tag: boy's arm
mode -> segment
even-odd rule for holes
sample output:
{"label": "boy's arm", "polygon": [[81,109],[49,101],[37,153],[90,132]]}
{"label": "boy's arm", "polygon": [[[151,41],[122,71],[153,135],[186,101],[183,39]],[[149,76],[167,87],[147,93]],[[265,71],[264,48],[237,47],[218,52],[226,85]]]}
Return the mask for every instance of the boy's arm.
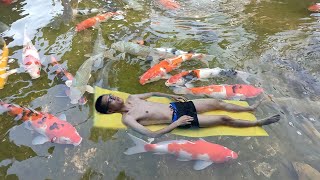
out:
{"label": "boy's arm", "polygon": [[152,96],[157,96],[171,98],[177,101],[187,101],[187,98],[186,98],[182,96],[168,94],[164,93],[156,92],[149,92],[151,93],[147,93],[139,94],[131,95],[132,97],[136,97],[142,99],[146,99]]}
{"label": "boy's arm", "polygon": [[191,121],[193,121],[193,118],[189,116],[182,116],[176,121],[165,127],[161,129],[156,131],[152,131],[140,124],[133,118],[131,117],[126,117],[123,121],[124,124],[139,133],[145,135],[149,137],[156,138],[161,136],[172,131],[174,129],[181,125],[191,124]]}

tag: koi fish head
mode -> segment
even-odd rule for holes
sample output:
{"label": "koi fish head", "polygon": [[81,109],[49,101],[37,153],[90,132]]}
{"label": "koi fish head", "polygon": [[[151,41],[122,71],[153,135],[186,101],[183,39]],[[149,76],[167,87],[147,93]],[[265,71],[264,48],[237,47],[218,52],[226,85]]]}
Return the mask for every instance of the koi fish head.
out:
{"label": "koi fish head", "polygon": [[233,159],[237,159],[238,158],[238,154],[235,152],[227,148],[226,147],[226,151],[224,153],[224,158],[225,156],[224,162],[226,162]]}
{"label": "koi fish head", "polygon": [[32,79],[36,79],[40,77],[41,64],[39,60],[30,55],[28,56],[26,56],[24,60],[25,63],[24,64],[26,71],[28,72]]}
{"label": "koi fish head", "polygon": [[188,71],[184,71],[169,78],[165,83],[166,86],[183,86],[186,82],[185,75],[186,77],[189,73]]}
{"label": "koi fish head", "polygon": [[79,145],[82,141],[82,138],[77,131],[71,124],[66,121],[61,120],[54,116],[48,117],[52,118],[53,122],[46,130],[46,134],[50,139],[52,143],[65,144],[71,144],[75,146]]}

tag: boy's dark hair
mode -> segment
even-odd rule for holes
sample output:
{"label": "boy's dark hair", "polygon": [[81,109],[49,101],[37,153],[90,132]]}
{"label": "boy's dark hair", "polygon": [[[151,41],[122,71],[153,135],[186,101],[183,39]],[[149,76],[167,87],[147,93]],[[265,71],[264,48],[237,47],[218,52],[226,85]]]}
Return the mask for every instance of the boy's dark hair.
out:
{"label": "boy's dark hair", "polygon": [[102,95],[96,100],[95,107],[96,111],[103,114],[107,114],[108,108],[107,104],[106,103],[102,103],[102,99],[104,95]]}

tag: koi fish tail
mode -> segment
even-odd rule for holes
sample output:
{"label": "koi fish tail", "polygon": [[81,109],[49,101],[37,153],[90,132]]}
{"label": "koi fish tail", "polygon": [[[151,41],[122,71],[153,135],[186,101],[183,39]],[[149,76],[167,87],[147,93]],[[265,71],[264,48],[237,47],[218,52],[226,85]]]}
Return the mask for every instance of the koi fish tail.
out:
{"label": "koi fish tail", "polygon": [[135,144],[136,145],[130,148],[126,151],[125,150],[124,154],[129,155],[145,152],[146,152],[145,145],[149,144],[149,143],[128,133],[129,137],[132,139]]}
{"label": "koi fish tail", "polygon": [[0,101],[0,114],[2,114],[8,111],[9,110],[5,105],[4,103]]}
{"label": "koi fish tail", "polygon": [[249,83],[248,79],[250,76],[250,74],[245,72],[239,71],[237,72],[237,76],[245,82],[245,83],[250,84],[250,81]]}
{"label": "koi fish tail", "polygon": [[177,94],[188,94],[189,93],[189,89],[186,87],[175,87],[173,90],[174,93]]}

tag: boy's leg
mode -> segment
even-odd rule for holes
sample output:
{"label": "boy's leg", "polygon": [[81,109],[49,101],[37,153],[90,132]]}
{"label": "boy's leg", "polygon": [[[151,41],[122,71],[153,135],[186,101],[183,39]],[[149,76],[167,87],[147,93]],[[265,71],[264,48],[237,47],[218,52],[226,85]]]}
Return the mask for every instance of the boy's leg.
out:
{"label": "boy's leg", "polygon": [[223,110],[237,112],[253,111],[254,110],[266,99],[263,98],[256,103],[250,106],[245,107],[225,102],[221,100],[211,99],[200,99],[192,100],[198,113],[209,112],[207,111],[218,110]]}
{"label": "boy's leg", "polygon": [[223,125],[235,127],[248,127],[259,126],[268,125],[279,121],[280,119],[280,115],[278,114],[267,118],[256,121],[251,121],[236,119],[234,119],[228,116],[224,116],[204,115],[198,115],[199,125],[201,127],[208,127],[220,125]]}

